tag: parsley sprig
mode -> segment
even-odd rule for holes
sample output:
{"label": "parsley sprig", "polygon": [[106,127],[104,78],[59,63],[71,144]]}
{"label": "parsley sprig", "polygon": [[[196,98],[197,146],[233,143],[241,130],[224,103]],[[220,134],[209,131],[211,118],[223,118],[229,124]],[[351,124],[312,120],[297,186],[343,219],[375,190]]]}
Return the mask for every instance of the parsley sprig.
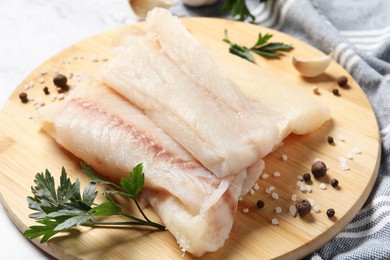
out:
{"label": "parsley sprig", "polygon": [[[45,243],[53,236],[60,232],[79,226],[122,225],[129,225],[148,226],[156,228],[159,230],[165,230],[164,226],[150,220],[145,214],[137,201],[136,197],[142,189],[144,184],[144,176],[142,163],[135,166],[129,174],[129,178],[122,177],[120,185],[98,178],[86,164],[81,164],[83,170],[91,179],[81,195],[80,190],[80,183],[78,179],[73,183],[68,177],[64,166],[61,172],[59,187],[55,188],[55,181],[48,169],[43,173],[37,173],[34,180],[35,186],[30,188],[34,196],[27,198],[29,208],[37,211],[29,215],[30,218],[34,218],[40,225],[30,226],[23,234],[26,238],[33,239],[42,236],[40,242]],[[123,197],[132,199],[135,203],[142,215],[143,219],[134,216],[124,212],[119,204],[114,201],[113,195],[119,195]],[[97,183],[109,185],[114,188],[103,193],[106,200],[100,204],[95,204],[94,201],[98,194],[96,187]],[[94,221],[94,217],[105,216],[113,216],[118,215],[130,219],[130,221],[108,222],[110,221]]]}
{"label": "parsley sprig", "polygon": [[253,46],[249,48],[233,43],[229,40],[227,30],[225,30],[225,38],[222,40],[230,45],[229,52],[242,58],[246,59],[251,62],[254,62],[255,60],[251,52],[253,52],[266,58],[279,58],[282,54],[281,52],[289,51],[293,49],[293,45],[289,45],[279,42],[275,42],[267,43],[268,40],[274,36],[268,33],[263,36],[260,32],[257,41]]}
{"label": "parsley sprig", "polygon": [[[255,18],[250,12],[246,4],[245,0],[225,0],[221,10],[224,12],[232,12],[233,17],[237,17],[240,21],[245,21],[248,17],[250,21],[254,22]],[[268,1],[266,0],[259,0],[260,3]]]}

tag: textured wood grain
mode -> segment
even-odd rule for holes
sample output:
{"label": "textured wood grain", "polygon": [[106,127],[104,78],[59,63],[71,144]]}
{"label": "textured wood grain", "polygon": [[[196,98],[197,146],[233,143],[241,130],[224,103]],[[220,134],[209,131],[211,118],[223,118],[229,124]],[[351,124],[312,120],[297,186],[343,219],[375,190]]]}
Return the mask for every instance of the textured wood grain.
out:
{"label": "textured wood grain", "polygon": [[[287,259],[300,258],[314,251],[342,230],[363,205],[373,186],[377,174],[380,152],[380,144],[378,126],[372,109],[362,90],[343,68],[332,62],[326,73],[314,79],[307,80],[301,77],[291,64],[291,56],[315,57],[323,54],[310,46],[287,35],[254,25],[224,20],[201,18],[187,18],[182,20],[192,34],[207,47],[211,55],[239,85],[250,85],[251,89],[247,94],[255,93],[257,84],[271,85],[284,83],[311,93],[314,86],[319,87],[321,95],[312,95],[329,105],[332,119],[315,132],[304,136],[291,135],[285,140],[284,145],[265,158],[268,178],[259,180],[260,189],[253,195],[248,195],[240,202],[234,226],[230,237],[218,252],[205,254],[204,259],[266,259],[278,257]],[[75,84],[81,75],[98,76],[98,70],[103,58],[112,56],[112,48],[132,26],[128,26],[92,37],[66,49],[37,68],[18,86],[0,114],[1,129],[0,134],[0,183],[1,199],[10,216],[22,232],[35,222],[27,217],[31,212],[27,206],[26,200],[36,172],[48,169],[58,177],[62,165],[67,168],[71,177],[80,179],[83,186],[88,181],[79,168],[79,160],[63,149],[47,136],[29,116],[35,110],[32,102],[23,105],[17,97],[28,82],[33,81],[34,87],[25,91],[31,96],[43,98],[46,103],[50,103],[50,96],[45,96],[42,89],[47,85],[52,93],[56,93],[52,81],[54,71],[74,73],[69,85]],[[42,249],[59,258],[111,259],[116,258],[139,259],[182,259],[182,255],[176,242],[169,232],[157,232],[125,228],[82,228],[57,236],[44,245],[34,241]],[[257,56],[255,65],[227,53],[228,45],[222,42],[224,28],[228,29],[231,40],[250,46],[256,39],[259,32],[275,34],[273,40],[293,44],[295,49],[280,59],[270,61]],[[323,159],[330,167],[327,178],[313,181],[313,192],[301,193],[296,185],[298,175],[308,172],[315,157]],[[322,208],[320,213],[312,213],[304,218],[291,216],[288,211],[294,192],[300,198],[312,198]],[[346,172],[339,167],[339,157],[348,154],[354,146],[362,149],[362,155],[354,154],[354,159],[349,161],[351,169]],[[350,88],[340,90],[341,96],[334,96],[331,91],[336,85],[336,77],[347,74]],[[318,188],[320,182],[329,183],[330,178],[337,178],[341,185],[337,190],[328,185],[327,191]],[[263,191],[271,185],[275,186],[280,197],[277,201]],[[345,137],[345,142],[335,138],[336,146],[329,145],[326,140],[328,135]],[[325,214],[327,208],[335,208],[336,216],[330,219]],[[264,199],[266,206],[262,209],[255,208],[257,199]],[[147,213],[154,219],[159,220],[152,210],[147,209]],[[282,206],[282,214],[275,213],[275,206]],[[279,225],[271,225],[272,218],[279,219]],[[275,171],[281,172],[280,178],[272,176]],[[99,56],[99,62],[91,61],[95,55]],[[287,162],[280,159],[283,154],[288,156]],[[242,208],[249,208],[249,213],[243,214]],[[39,74],[42,69],[48,72],[44,75]],[[190,259],[192,255],[186,254],[183,258]],[[45,83],[39,83],[39,78],[45,79]],[[143,24],[133,25],[142,28]]]}

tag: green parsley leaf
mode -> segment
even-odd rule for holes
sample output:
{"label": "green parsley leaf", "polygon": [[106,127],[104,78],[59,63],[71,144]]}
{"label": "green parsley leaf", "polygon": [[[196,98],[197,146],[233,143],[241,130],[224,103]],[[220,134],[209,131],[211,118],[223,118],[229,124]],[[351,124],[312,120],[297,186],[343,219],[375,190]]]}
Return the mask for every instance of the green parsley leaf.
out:
{"label": "green parsley leaf", "polygon": [[134,167],[132,172],[130,172],[130,176],[128,179],[123,177],[122,176],[121,181],[120,183],[123,191],[130,195],[134,199],[140,191],[141,191],[144,184],[144,179],[143,168],[142,164],[138,164],[138,165]]}
{"label": "green parsley leaf", "polygon": [[92,213],[96,216],[106,216],[119,215],[121,214],[121,210],[120,206],[115,203],[110,197],[106,196],[106,201],[90,210],[90,213]]}
{"label": "green parsley leaf", "polygon": [[[53,236],[62,231],[82,225],[88,226],[105,225],[138,225],[154,227],[160,230],[165,230],[165,227],[148,219],[135,198],[142,189],[144,184],[144,176],[142,164],[137,165],[129,174],[130,178],[124,178],[122,186],[103,180],[94,175],[93,171],[85,164],[80,164],[84,171],[90,176],[92,180],[86,187],[81,196],[80,189],[80,183],[78,179],[73,183],[67,176],[66,170],[62,167],[59,185],[56,190],[54,179],[50,172],[47,170],[43,173],[37,173],[34,182],[36,186],[30,188],[34,196],[27,196],[28,207],[36,212],[29,215],[30,218],[34,218],[41,225],[31,226],[22,234],[27,238],[32,239],[42,237],[40,242],[44,243]],[[141,219],[123,212],[120,206],[113,201],[112,195],[119,195],[125,197],[129,197],[133,200],[144,219]],[[118,190],[109,190],[105,192],[105,201],[97,206],[94,201],[97,196],[96,183],[102,183],[111,185]],[[113,216],[118,215],[131,219],[131,221],[123,222],[97,222],[92,219],[96,216]]]}
{"label": "green parsley leaf", "polygon": [[229,52],[233,54],[243,58],[251,62],[255,62],[255,60],[251,53],[253,52],[266,58],[279,58],[282,54],[281,52],[289,51],[293,49],[293,46],[278,42],[267,43],[267,41],[273,37],[273,35],[268,33],[263,36],[260,33],[257,40],[255,44],[250,48],[233,43],[228,39],[227,31],[225,28],[225,36],[222,40],[230,45]]}

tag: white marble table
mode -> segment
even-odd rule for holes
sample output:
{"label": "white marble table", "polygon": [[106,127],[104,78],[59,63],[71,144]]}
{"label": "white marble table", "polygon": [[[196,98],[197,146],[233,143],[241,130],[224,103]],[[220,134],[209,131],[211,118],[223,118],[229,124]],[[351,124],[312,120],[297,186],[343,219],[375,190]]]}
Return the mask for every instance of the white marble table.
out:
{"label": "white marble table", "polygon": [[[0,41],[0,109],[3,107],[10,94],[31,71],[47,59],[68,46],[94,34],[125,24],[129,24],[137,21],[137,17],[132,13],[127,0],[57,0],[53,1],[41,0],[0,0],[0,31],[2,35]],[[50,259],[50,256],[46,254],[28,240],[23,237],[21,233],[13,223],[6,213],[4,208],[0,203],[0,259]]]}

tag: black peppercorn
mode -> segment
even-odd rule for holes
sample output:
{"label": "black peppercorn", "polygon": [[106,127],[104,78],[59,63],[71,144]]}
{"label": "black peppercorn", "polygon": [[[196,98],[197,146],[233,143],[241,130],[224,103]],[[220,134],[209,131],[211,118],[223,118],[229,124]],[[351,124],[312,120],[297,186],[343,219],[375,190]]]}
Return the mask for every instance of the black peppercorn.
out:
{"label": "black peppercorn", "polygon": [[21,92],[19,95],[19,97],[22,103],[27,103],[28,102],[28,98],[26,93],[25,92]]}
{"label": "black peppercorn", "polygon": [[334,145],[335,144],[334,139],[332,136],[328,136],[327,138],[327,142],[332,145]]}
{"label": "black peppercorn", "polygon": [[263,208],[265,204],[263,200],[258,200],[256,204],[258,208]]}
{"label": "black peppercorn", "polygon": [[320,161],[314,162],[311,168],[311,171],[315,178],[319,178],[325,176],[327,171],[327,168],[324,162]]}
{"label": "black peppercorn", "polygon": [[44,93],[47,95],[51,94],[50,93],[47,86],[46,85],[43,89]]}
{"label": "black peppercorn", "polygon": [[340,96],[339,90],[336,88],[335,87],[332,91],[332,93],[336,96]]}
{"label": "black peppercorn", "polygon": [[327,210],[326,213],[329,218],[333,217],[335,214],[335,210],[332,208],[331,208]]}
{"label": "black peppercorn", "polygon": [[337,187],[339,183],[340,182],[336,179],[332,179],[331,182],[330,181],[332,187]]}
{"label": "black peppercorn", "polygon": [[305,173],[303,176],[304,181],[306,182],[310,182],[311,180],[311,175],[309,173]]}
{"label": "black peppercorn", "polygon": [[346,86],[347,82],[348,82],[348,78],[345,76],[341,76],[337,78],[337,82],[340,87],[342,87]]}
{"label": "black peppercorn", "polygon": [[53,79],[53,81],[54,85],[60,88],[64,91],[65,91],[69,90],[69,86],[67,84],[67,77],[65,75],[61,74],[57,74]]}
{"label": "black peppercorn", "polygon": [[311,205],[309,201],[304,199],[303,200],[299,200],[296,204],[297,211],[300,216],[303,217],[308,214],[310,213],[311,209]]}

